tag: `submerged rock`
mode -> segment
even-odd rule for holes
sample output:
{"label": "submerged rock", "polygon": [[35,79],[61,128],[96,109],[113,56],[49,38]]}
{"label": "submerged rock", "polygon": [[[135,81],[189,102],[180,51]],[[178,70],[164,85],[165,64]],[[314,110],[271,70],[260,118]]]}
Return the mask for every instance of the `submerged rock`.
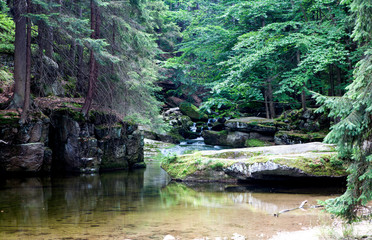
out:
{"label": "submerged rock", "polygon": [[333,145],[315,142],[313,143],[277,146],[235,149],[216,151],[204,151],[180,156],[164,162],[162,166],[170,175],[174,179],[185,181],[213,181],[242,180],[270,180],[286,178],[310,177],[308,178],[328,177],[332,178],[346,176],[345,166],[337,158],[337,154]]}

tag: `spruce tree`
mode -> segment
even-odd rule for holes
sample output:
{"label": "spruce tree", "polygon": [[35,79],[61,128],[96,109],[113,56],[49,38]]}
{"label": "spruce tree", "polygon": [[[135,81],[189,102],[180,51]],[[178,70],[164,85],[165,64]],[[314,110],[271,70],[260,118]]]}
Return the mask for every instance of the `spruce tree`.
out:
{"label": "spruce tree", "polygon": [[359,48],[364,50],[364,55],[361,60],[357,63],[354,72],[354,81],[347,88],[346,94],[340,98],[331,98],[317,95],[318,102],[323,104],[322,110],[326,108],[330,109],[329,117],[334,117],[341,120],[332,127],[332,131],[327,136],[325,140],[328,142],[337,144],[340,157],[349,165],[348,169],[349,173],[346,192],[340,197],[326,201],[326,206],[328,211],[342,217],[346,218],[349,222],[358,219],[358,210],[372,200],[372,94],[372,46],[371,42],[372,38],[372,8],[371,1],[367,0],[355,0],[350,2],[350,7],[355,19],[355,27],[352,35],[359,44]]}

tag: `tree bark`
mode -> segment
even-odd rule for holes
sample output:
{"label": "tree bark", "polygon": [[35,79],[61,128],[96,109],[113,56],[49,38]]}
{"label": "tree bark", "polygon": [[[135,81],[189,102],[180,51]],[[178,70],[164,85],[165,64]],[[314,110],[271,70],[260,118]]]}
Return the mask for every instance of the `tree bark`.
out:
{"label": "tree bark", "polygon": [[[306,93],[304,88],[306,87],[305,81],[303,84],[303,89],[301,93],[301,104],[304,111],[307,109],[306,104]],[[298,50],[296,51],[297,67],[300,63],[300,51]]]}
{"label": "tree bark", "polygon": [[24,102],[25,98],[26,74],[26,17],[22,16],[26,13],[26,0],[14,0],[14,11],[15,33],[15,43],[14,64],[14,75],[15,85],[14,94],[11,102],[9,108],[19,108],[23,107]]}
{"label": "tree bark", "polygon": [[[83,45],[79,44],[78,43],[77,50],[77,59],[78,57],[77,64],[77,71],[76,75],[77,79],[76,88],[76,93],[80,94],[81,93],[84,91],[84,84],[85,80],[83,72],[83,67],[84,61],[83,63],[84,55],[83,57],[84,50]],[[82,8],[80,4],[78,4],[78,10],[79,18],[82,19]],[[81,1],[78,2],[81,3]]]}
{"label": "tree bark", "polygon": [[[26,51],[26,76],[24,100],[23,109],[20,120],[22,124],[24,124],[27,118],[29,109],[30,107],[30,92],[31,72],[31,20],[28,16],[27,21],[27,30]],[[27,0],[27,13],[30,14],[31,12],[31,0]]]}
{"label": "tree bark", "polygon": [[266,118],[269,119],[270,117],[269,107],[267,94],[267,90],[264,91],[264,96],[265,106]]}
{"label": "tree bark", "polygon": [[335,95],[334,92],[335,94],[334,88],[334,84],[333,71],[333,67],[332,63],[329,67],[329,82],[330,86],[328,94],[329,96],[333,96]]}
{"label": "tree bark", "polygon": [[[91,49],[90,58],[89,79],[87,96],[86,96],[84,105],[82,109],[82,115],[87,116],[92,104],[93,98],[95,92],[98,76],[98,64],[95,58],[95,53],[93,49]],[[94,0],[91,0],[91,28],[93,31],[91,37],[93,39],[98,39],[100,34],[100,19],[98,7],[95,3]]]}
{"label": "tree bark", "polygon": [[267,91],[268,101],[270,113],[270,117],[271,119],[275,118],[276,115],[275,110],[275,106],[273,101],[273,97],[272,82],[271,84],[272,79],[270,77],[267,81],[267,87],[268,87]]}
{"label": "tree bark", "polygon": [[342,96],[341,83],[342,85],[341,73],[341,69],[338,67],[336,67],[337,81],[337,85],[338,87],[337,92],[336,90],[338,96]]}

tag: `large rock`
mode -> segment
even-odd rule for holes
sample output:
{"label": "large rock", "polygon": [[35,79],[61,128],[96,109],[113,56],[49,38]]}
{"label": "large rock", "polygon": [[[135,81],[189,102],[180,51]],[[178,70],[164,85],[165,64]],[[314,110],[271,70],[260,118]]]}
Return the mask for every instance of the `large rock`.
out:
{"label": "large rock", "polygon": [[274,138],[275,144],[280,145],[285,145],[298,144],[312,142],[322,142],[326,135],[324,132],[313,132],[305,133],[297,131],[279,131],[275,134]]}
{"label": "large rock", "polygon": [[44,158],[44,154],[45,148],[43,143],[31,143],[12,145],[8,144],[0,143],[0,169],[6,172],[30,172],[35,173],[40,171],[43,164]]}
{"label": "large rock", "polygon": [[231,130],[232,131],[249,132],[247,133],[254,132],[255,132],[267,135],[271,135],[273,136],[277,130],[274,124],[274,120],[273,119],[269,119],[256,117],[244,117],[246,118],[231,119],[225,122],[225,126]]}
{"label": "large rock", "polygon": [[195,121],[202,120],[206,121],[208,120],[208,116],[200,111],[196,106],[188,102],[182,102],[179,106],[180,111],[185,115],[189,117],[193,120]]}
{"label": "large rock", "polygon": [[220,131],[204,130],[202,134],[205,143],[209,145],[219,145],[226,146],[228,145],[227,141],[228,131]]}
{"label": "large rock", "polygon": [[[78,113],[67,110],[54,111],[52,118],[53,126],[52,130],[53,144],[51,147],[54,153],[53,166],[55,170],[74,172],[95,172],[103,170],[109,170],[126,169],[131,167],[140,162],[143,162],[143,138],[140,132],[136,131],[137,126],[113,121],[115,119],[106,120],[102,113],[93,113],[90,120],[84,120]],[[108,115],[106,119],[111,119]]]}
{"label": "large rock", "polygon": [[48,172],[95,172],[103,170],[125,169],[136,166],[141,165],[144,159],[143,152],[143,138],[141,132],[135,130],[138,126],[122,122],[116,117],[102,112],[90,112],[90,119],[85,119],[79,111],[68,108],[58,108],[48,112],[50,119],[42,113],[31,113],[25,124],[20,124],[19,119],[19,113],[8,111],[0,111],[0,172],[21,173],[29,172],[36,173],[41,171]]}
{"label": "large rock", "polygon": [[245,147],[246,145],[247,140],[252,139],[256,139],[262,141],[272,141],[273,137],[256,132],[251,132],[229,131],[225,130],[223,131],[219,131],[205,130],[202,135],[204,139],[204,142],[209,145],[213,145],[230,146],[236,148]]}
{"label": "large rock", "polygon": [[[315,142],[313,143],[277,146],[235,149],[216,151],[204,151],[192,154],[184,155],[178,157],[164,162],[162,166],[170,175],[174,179],[186,181],[225,181],[229,178],[237,180],[251,180],[255,179],[264,180],[269,180],[304,177],[311,178],[325,177],[332,178],[342,177],[346,175],[346,170],[341,161],[337,159],[337,154],[333,145]],[[212,170],[220,173],[218,174],[214,173],[212,180],[207,177]],[[222,176],[217,180],[216,176]]]}
{"label": "large rock", "polygon": [[33,113],[25,124],[20,124],[20,117],[18,113],[10,111],[0,111],[0,170],[4,172],[15,173],[36,173],[42,170],[44,165],[49,161],[50,155],[49,148],[45,147],[48,143],[49,119],[43,113]]}

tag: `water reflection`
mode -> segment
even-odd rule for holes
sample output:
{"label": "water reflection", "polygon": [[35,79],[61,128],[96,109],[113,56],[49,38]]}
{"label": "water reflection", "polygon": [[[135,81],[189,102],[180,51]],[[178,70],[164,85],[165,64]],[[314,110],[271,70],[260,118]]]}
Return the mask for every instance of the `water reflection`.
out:
{"label": "water reflection", "polygon": [[[215,184],[187,186],[179,183],[170,183],[167,174],[155,163],[150,163],[147,169],[133,172],[121,172],[75,176],[60,178],[43,178],[3,179],[0,188],[0,239],[18,239],[26,237],[30,239],[57,239],[66,238],[99,239],[129,238],[134,239],[160,239],[167,234],[172,234],[187,239],[198,237],[205,237],[230,236],[235,232],[247,236],[265,238],[279,230],[293,228],[293,222],[301,222],[305,225],[310,225],[316,221],[318,214],[310,211],[305,213],[301,212],[287,214],[291,218],[281,217],[280,221],[272,217],[272,213],[285,209],[295,207],[306,198],[310,204],[315,204],[317,199],[326,199],[336,191],[319,194],[308,194],[267,193],[237,186],[219,185]],[[263,228],[262,224],[263,219],[269,224]]]}

